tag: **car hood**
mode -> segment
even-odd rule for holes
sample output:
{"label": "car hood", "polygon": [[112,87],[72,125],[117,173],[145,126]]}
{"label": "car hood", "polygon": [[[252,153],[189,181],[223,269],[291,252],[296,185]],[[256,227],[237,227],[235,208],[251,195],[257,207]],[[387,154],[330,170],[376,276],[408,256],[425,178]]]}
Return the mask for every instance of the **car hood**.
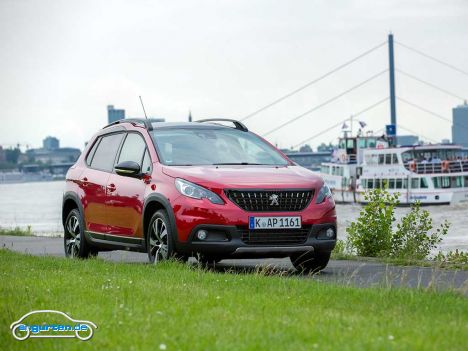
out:
{"label": "car hood", "polygon": [[320,176],[306,169],[299,166],[256,166],[250,165],[248,166],[164,166],[162,170],[166,175],[176,178],[181,178],[203,186],[209,188],[216,188],[220,189],[233,188],[268,188],[272,189],[285,188],[299,188],[303,189],[318,188],[323,185],[323,181]]}

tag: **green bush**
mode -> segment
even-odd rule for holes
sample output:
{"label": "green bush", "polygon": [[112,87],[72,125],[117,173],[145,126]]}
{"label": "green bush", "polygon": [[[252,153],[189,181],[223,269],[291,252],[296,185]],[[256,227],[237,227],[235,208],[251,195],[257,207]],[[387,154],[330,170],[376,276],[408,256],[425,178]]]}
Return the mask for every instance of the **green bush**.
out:
{"label": "green bush", "polygon": [[21,228],[18,226],[17,226],[13,228],[4,228],[0,227],[0,235],[4,235],[21,236],[29,236],[33,235],[32,230],[30,225],[28,225],[26,229]]}
{"label": "green bush", "polygon": [[459,251],[457,248],[455,251],[449,251],[449,252],[445,254],[441,252],[440,252],[435,256],[435,260],[441,263],[447,264],[458,265],[468,265],[468,252]]}
{"label": "green bush", "polygon": [[394,211],[395,206],[399,204],[398,198],[397,194],[390,194],[384,189],[376,189],[366,193],[364,196],[367,203],[361,211],[357,221],[352,223],[346,230],[348,235],[349,246],[354,249],[357,255],[362,256],[374,257],[381,256],[386,256],[391,252],[392,232],[392,225],[395,220]]}
{"label": "green bush", "polygon": [[412,205],[409,213],[401,219],[401,222],[397,224],[397,228],[392,236],[391,245],[391,256],[397,258],[409,258],[419,260],[425,259],[430,254],[431,250],[436,248],[441,241],[443,236],[447,234],[450,224],[445,220],[437,230],[429,235],[429,233],[433,228],[433,222],[428,211],[421,209],[419,201]]}
{"label": "green bush", "polygon": [[375,257],[383,257],[421,260],[426,258],[430,253],[441,241],[443,236],[447,234],[450,224],[446,221],[432,233],[428,233],[433,229],[433,222],[428,211],[421,209],[419,202],[413,204],[408,214],[401,219],[395,230],[393,225],[395,221],[394,209],[399,203],[397,194],[391,194],[385,189],[375,189],[365,194],[365,199],[367,203],[361,211],[357,221],[352,223],[346,230],[349,235],[345,246],[360,256]]}

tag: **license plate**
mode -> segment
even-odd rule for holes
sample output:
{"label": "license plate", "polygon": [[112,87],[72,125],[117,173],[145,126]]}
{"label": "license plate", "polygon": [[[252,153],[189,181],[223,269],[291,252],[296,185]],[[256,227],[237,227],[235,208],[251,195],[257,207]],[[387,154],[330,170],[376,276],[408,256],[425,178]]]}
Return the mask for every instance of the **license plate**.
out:
{"label": "license plate", "polygon": [[249,217],[249,229],[280,229],[297,228],[301,228],[301,216],[285,216],[283,217]]}

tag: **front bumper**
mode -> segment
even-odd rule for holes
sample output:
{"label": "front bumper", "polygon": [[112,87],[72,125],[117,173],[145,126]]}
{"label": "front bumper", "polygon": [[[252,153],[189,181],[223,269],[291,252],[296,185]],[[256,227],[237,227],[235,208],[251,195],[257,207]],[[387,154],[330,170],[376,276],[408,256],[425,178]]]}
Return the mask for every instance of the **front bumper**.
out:
{"label": "front bumper", "polygon": [[[177,248],[179,252],[191,255],[197,253],[224,258],[232,257],[239,258],[255,258],[278,257],[286,257],[296,253],[313,251],[320,252],[331,252],[335,246],[336,242],[336,222],[326,223],[310,225],[305,240],[299,243],[275,243],[273,239],[271,243],[264,242],[260,245],[255,243],[250,243],[246,242],[245,237],[247,229],[237,226],[213,225],[201,224],[193,228],[187,242],[177,242]],[[323,231],[329,228],[333,228],[335,235],[332,239],[323,238]],[[196,234],[200,230],[205,230],[209,233],[207,240],[201,240],[197,239]],[[262,231],[252,231],[253,235]],[[288,231],[284,231],[284,236],[288,236]],[[214,233],[210,240],[210,233]]]}

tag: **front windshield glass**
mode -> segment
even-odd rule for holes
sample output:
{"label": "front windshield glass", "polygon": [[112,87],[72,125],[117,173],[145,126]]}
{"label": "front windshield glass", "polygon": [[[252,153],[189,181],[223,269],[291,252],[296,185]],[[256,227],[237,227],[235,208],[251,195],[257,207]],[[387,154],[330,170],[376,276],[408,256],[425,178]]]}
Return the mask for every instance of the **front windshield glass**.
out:
{"label": "front windshield glass", "polygon": [[288,161],[284,159],[281,155],[269,145],[253,134],[233,129],[223,128],[216,129],[212,128],[208,129],[192,128],[194,129],[163,129],[155,130],[151,133],[157,147],[162,163],[169,165],[227,165],[246,164],[269,165],[287,165]]}

